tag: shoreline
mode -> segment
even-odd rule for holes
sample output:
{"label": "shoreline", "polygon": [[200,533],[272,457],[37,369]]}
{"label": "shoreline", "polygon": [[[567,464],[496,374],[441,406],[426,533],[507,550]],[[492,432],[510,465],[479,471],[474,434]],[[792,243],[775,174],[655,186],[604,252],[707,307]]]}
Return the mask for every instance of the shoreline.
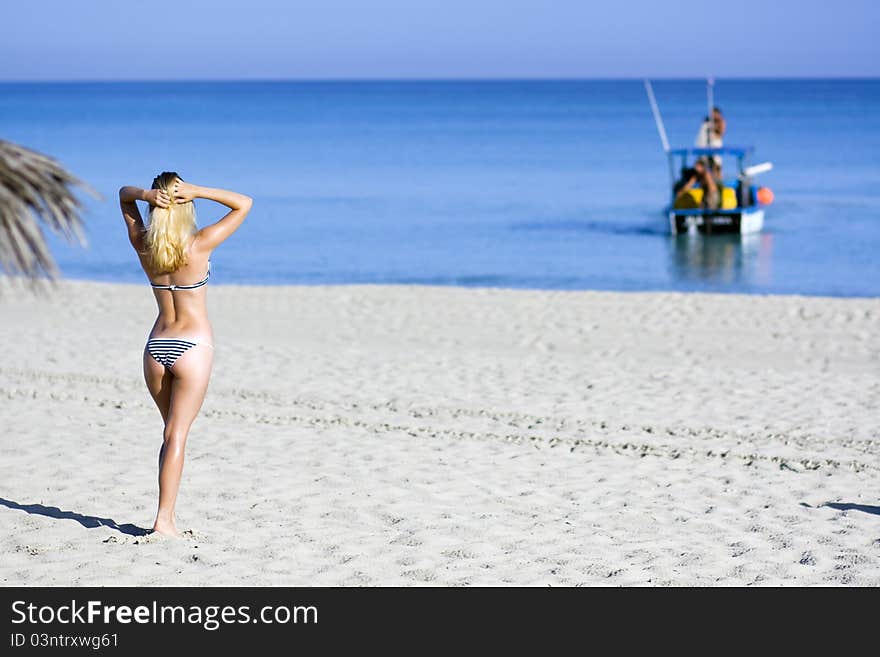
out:
{"label": "shoreline", "polygon": [[[448,289],[481,292],[493,292],[569,294],[622,295],[630,296],[643,295],[647,296],[666,295],[673,297],[701,296],[727,298],[792,299],[838,301],[880,301],[880,295],[820,295],[792,293],[758,292],[752,293],[703,290],[640,289],[634,290],[595,288],[548,288],[530,287],[476,286],[436,283],[371,283],[367,282],[337,283],[273,283],[261,284],[239,283],[218,283],[211,280],[212,288],[249,289],[308,289],[313,288],[324,289],[367,288],[412,289],[441,290]],[[147,282],[119,282],[63,276],[54,281],[60,284],[69,283],[85,285],[117,286],[135,288],[143,288]],[[25,291],[28,284],[26,278],[0,274],[0,295],[9,288]],[[49,283],[48,279],[42,279],[41,283]]]}

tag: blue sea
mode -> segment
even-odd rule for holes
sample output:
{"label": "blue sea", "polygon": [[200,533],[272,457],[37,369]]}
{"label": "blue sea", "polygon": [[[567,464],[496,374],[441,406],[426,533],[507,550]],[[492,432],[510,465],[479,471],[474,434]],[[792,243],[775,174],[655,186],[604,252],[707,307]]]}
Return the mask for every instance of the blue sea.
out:
{"label": "blue sea", "polygon": [[[774,169],[759,180],[776,194],[761,234],[748,237],[670,237],[662,210],[669,196],[669,172],[641,81],[219,82],[44,83],[0,84],[0,136],[54,156],[104,196],[87,204],[88,249],[75,248],[53,238],[53,250],[66,277],[106,281],[146,281],[127,242],[115,195],[122,184],[148,186],[158,171],[177,170],[188,182],[243,191],[256,199],[252,213],[239,232],[213,255],[213,280],[220,283],[265,284],[403,283],[555,289],[660,290],[855,296],[880,296],[880,80],[721,80],[715,82],[715,100],[728,118],[727,145],[755,145],[754,162],[773,161]],[[653,84],[672,145],[691,146],[706,109],[705,83],[699,80],[659,80]],[[207,201],[196,202],[200,225],[218,219],[224,209]]]}

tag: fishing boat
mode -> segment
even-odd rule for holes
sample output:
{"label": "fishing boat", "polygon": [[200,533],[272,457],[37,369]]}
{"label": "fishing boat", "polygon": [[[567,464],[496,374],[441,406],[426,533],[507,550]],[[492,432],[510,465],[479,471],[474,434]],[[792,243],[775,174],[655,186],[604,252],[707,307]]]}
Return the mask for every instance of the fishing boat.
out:
{"label": "fishing boat", "polygon": [[[769,188],[756,185],[756,176],[772,169],[772,163],[766,162],[749,166],[748,162],[753,152],[753,147],[710,147],[670,148],[663,123],[650,82],[646,80],[645,85],[661,141],[669,163],[671,198],[665,211],[671,234],[747,234],[760,232],[764,226],[765,208],[773,202],[773,193]],[[719,202],[710,207],[704,201],[702,187],[694,186],[679,193],[681,181],[689,175],[698,160],[707,164],[713,161],[720,162],[725,156],[736,159],[735,177],[715,181],[719,188]],[[710,114],[712,106],[711,80],[708,87]]]}
{"label": "fishing boat", "polygon": [[[735,233],[746,234],[760,232],[764,226],[765,207],[772,203],[773,197],[769,188],[757,186],[755,176],[773,168],[769,162],[747,167],[748,159],[753,151],[753,147],[691,147],[668,150],[672,194],[669,205],[666,209],[671,234],[694,233],[706,234],[715,233]],[[736,159],[736,177],[719,181],[720,208],[708,208],[703,203],[703,190],[698,186],[677,195],[677,170],[685,177],[699,158],[705,161],[726,156]]]}

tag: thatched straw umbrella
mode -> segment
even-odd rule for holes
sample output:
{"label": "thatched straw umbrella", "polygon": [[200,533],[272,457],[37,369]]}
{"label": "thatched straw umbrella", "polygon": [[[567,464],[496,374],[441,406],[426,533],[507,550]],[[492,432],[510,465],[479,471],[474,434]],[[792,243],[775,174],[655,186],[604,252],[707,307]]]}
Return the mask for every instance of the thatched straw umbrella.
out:
{"label": "thatched straw umbrella", "polygon": [[92,190],[49,157],[12,143],[0,140],[0,268],[8,274],[21,275],[32,280],[46,276],[53,281],[58,274],[58,269],[46,244],[42,224],[68,240],[84,246],[86,242],[80,215],[82,204],[72,191],[77,186],[94,195]]}

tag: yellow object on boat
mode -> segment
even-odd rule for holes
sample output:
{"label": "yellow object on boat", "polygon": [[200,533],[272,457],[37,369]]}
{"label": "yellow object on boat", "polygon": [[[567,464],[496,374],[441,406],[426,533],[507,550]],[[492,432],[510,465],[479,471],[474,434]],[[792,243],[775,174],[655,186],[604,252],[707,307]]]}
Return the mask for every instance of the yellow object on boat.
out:
{"label": "yellow object on boat", "polygon": [[[684,192],[675,202],[673,207],[677,209],[693,209],[701,207],[704,192],[702,188],[697,187]],[[735,209],[737,206],[737,201],[735,188],[725,186],[721,188],[722,196],[721,209]]]}

